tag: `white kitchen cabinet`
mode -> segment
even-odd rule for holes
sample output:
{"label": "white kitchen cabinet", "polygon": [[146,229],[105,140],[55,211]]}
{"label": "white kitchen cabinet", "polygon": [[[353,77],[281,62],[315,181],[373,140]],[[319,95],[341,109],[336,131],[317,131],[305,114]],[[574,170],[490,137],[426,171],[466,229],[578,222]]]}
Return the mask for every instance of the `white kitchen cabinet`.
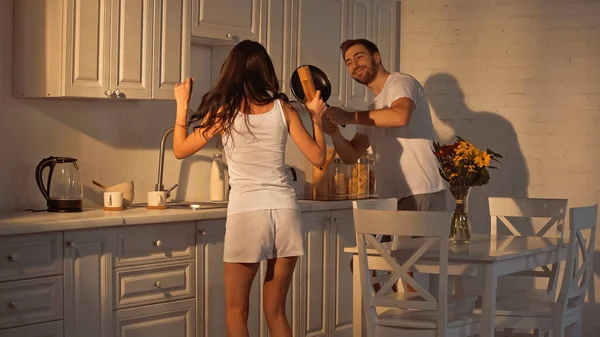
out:
{"label": "white kitchen cabinet", "polygon": [[197,233],[196,240],[196,244],[197,296],[197,306],[196,315],[197,329],[196,337],[226,336],[225,313],[225,291],[223,279],[223,253],[225,229],[225,219],[197,221],[196,229]]}
{"label": "white kitchen cabinet", "polygon": [[293,99],[290,87],[290,79],[291,75],[295,69],[296,59],[297,18],[295,14],[298,0],[263,0],[261,3],[261,28],[260,41],[266,49],[272,60],[279,82],[281,91]]}
{"label": "white kitchen cabinet", "polygon": [[1,330],[0,333],[2,337],[63,337],[63,321],[55,321],[52,322],[37,324],[21,327],[9,329]]}
{"label": "white kitchen cabinet", "polygon": [[[18,253],[17,260],[0,265],[0,275],[8,275],[11,279],[0,282],[0,303],[15,301],[15,305],[0,309],[0,335],[12,337],[144,336],[213,337],[225,336],[225,290],[223,280],[223,256],[225,229],[225,218],[210,220],[142,225],[17,236],[0,237],[0,254],[8,254],[7,260]],[[305,255],[299,258],[286,302],[286,313],[295,336],[350,336],[352,327],[352,279],[349,267],[350,256],[342,251],[355,242],[351,209],[325,210],[302,212]],[[267,262],[263,261],[251,289],[248,326],[251,336],[269,337],[268,327],[261,307]],[[37,259],[18,246],[29,247],[45,257]],[[24,268],[23,278],[15,279],[11,276],[15,267]],[[65,269],[55,271],[57,264]]]}
{"label": "white kitchen cabinet", "polygon": [[352,335],[352,275],[350,269],[350,263],[351,257],[343,251],[345,247],[355,245],[355,238],[352,214],[352,210],[348,209],[330,211],[328,210],[303,213],[303,223],[305,234],[305,255],[299,259],[299,290],[297,296],[299,297],[298,312],[295,317],[300,328],[297,332],[297,336],[330,336],[343,337]]}
{"label": "white kitchen cabinet", "polygon": [[302,214],[304,232],[305,255],[299,259],[301,281],[300,296],[301,300],[300,307],[300,325],[302,329],[300,336],[328,336],[329,312],[330,308],[329,303],[326,299],[329,298],[329,284],[330,280],[328,272],[330,266],[330,262],[328,258],[328,252],[330,249],[327,230],[329,226],[329,211],[321,211],[317,212],[307,212]]}
{"label": "white kitchen cabinet", "polygon": [[0,283],[0,329],[58,320],[63,319],[63,280],[62,276],[48,277],[22,280]]}
{"label": "white kitchen cabinet", "polygon": [[247,39],[259,41],[260,15],[260,4],[261,0],[192,0],[192,36],[200,38],[223,40],[233,42],[238,42]]}
{"label": "white kitchen cabinet", "polygon": [[45,234],[24,235],[4,237],[0,237],[0,282],[5,281],[25,279],[45,276],[62,275],[63,271],[63,258],[62,233],[43,233]]}
{"label": "white kitchen cabinet", "polygon": [[[116,96],[124,96],[128,98],[143,99],[150,99],[152,95],[152,76],[153,56],[152,49],[154,0],[113,0],[110,8],[111,18],[110,22],[111,32],[109,45],[110,51],[110,69],[111,73],[109,90],[113,91]],[[75,37],[75,44],[79,43]],[[80,39],[86,37],[81,35]]]}
{"label": "white kitchen cabinet", "polygon": [[[348,30],[348,39],[370,39],[372,35],[373,19],[373,0],[349,0]],[[371,93],[366,86],[355,81],[348,72],[347,67],[345,67],[346,75],[346,92],[345,99],[347,108],[354,110],[365,110],[369,109],[371,102]],[[342,58],[345,56],[340,54]]]}
{"label": "white kitchen cabinet", "polygon": [[329,329],[328,336],[337,337],[352,337],[352,317],[353,300],[352,272],[350,268],[352,255],[344,252],[345,247],[356,246],[356,235],[354,229],[352,210],[335,210],[331,211],[329,231],[330,235],[331,256],[328,260],[332,262],[328,272],[332,281],[328,301],[332,307],[329,313]]}
{"label": "white kitchen cabinet", "polygon": [[113,299],[113,259],[116,251],[117,235],[117,229],[101,229],[97,230],[91,230],[69,231],[64,233],[65,246],[64,251],[64,333],[65,337],[113,337],[114,322],[113,317],[114,304]]}
{"label": "white kitchen cabinet", "polygon": [[298,5],[298,22],[297,55],[294,69],[299,66],[308,64],[316,66],[323,70],[330,80],[332,87],[331,96],[327,102],[331,105],[339,106],[345,104],[345,92],[347,72],[340,51],[339,46],[347,37],[348,2],[344,0],[301,0]]}
{"label": "white kitchen cabinet", "polygon": [[399,71],[399,66],[397,63],[397,56],[399,52],[399,42],[397,26],[397,20],[399,20],[397,13],[397,7],[401,4],[395,0],[373,0],[373,33],[372,40],[379,48],[384,68],[390,72]]}
{"label": "white kitchen cabinet", "polygon": [[152,305],[136,308],[126,309],[117,311],[115,315],[115,337],[133,337],[137,336],[152,337],[196,337],[195,324],[195,300],[185,300],[172,302],[156,305]]}
{"label": "white kitchen cabinet", "polygon": [[174,99],[173,92],[175,84],[183,81],[190,75],[191,41],[190,33],[191,29],[190,0],[155,0],[154,19],[154,30],[152,84],[152,98],[157,99]]}
{"label": "white kitchen cabinet", "polygon": [[154,99],[163,98],[173,99],[172,94],[167,96],[165,91],[172,90],[174,84],[184,79],[189,72],[189,55],[190,51],[189,34],[189,0],[66,0],[18,0],[14,6],[14,53],[13,94],[17,97],[61,97]]}

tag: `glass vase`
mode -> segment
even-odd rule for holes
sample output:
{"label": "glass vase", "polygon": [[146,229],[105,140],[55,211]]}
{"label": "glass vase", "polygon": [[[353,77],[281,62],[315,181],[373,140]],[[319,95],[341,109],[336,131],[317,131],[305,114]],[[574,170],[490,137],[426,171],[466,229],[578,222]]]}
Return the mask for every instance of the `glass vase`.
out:
{"label": "glass vase", "polygon": [[471,238],[471,227],[468,215],[468,200],[470,193],[470,188],[468,188],[466,192],[459,196],[455,196],[455,205],[454,212],[452,216],[451,221],[450,236],[449,236],[451,244],[460,244],[469,243]]}

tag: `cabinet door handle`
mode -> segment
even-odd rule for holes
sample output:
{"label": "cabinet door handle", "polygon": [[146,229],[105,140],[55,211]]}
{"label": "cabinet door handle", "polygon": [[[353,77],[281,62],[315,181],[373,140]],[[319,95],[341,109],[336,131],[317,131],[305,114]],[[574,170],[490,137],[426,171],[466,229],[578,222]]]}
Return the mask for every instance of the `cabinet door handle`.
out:
{"label": "cabinet door handle", "polygon": [[66,244],[68,247],[74,247],[75,245],[74,241],[67,241]]}
{"label": "cabinet door handle", "polygon": [[18,258],[18,254],[10,254],[8,257],[8,261],[11,262],[16,262]]}
{"label": "cabinet door handle", "polygon": [[206,235],[206,230],[202,229],[200,231],[199,229],[199,234],[203,236]]}
{"label": "cabinet door handle", "polygon": [[154,282],[154,286],[157,288],[160,288],[161,287],[161,283],[160,280],[158,280]]}
{"label": "cabinet door handle", "polygon": [[8,305],[9,307],[9,308],[13,309],[17,309],[17,306],[16,301],[12,300],[14,301],[10,301]]}
{"label": "cabinet door handle", "polygon": [[336,221],[337,223],[337,217],[333,217],[332,216],[331,221],[335,223]]}
{"label": "cabinet door handle", "polygon": [[231,32],[229,32],[225,34],[225,36],[226,38],[231,40],[232,39],[232,35]]}
{"label": "cabinet door handle", "polygon": [[110,97],[112,94],[112,90],[108,89],[104,92],[105,96]]}
{"label": "cabinet door handle", "polygon": [[162,243],[161,244],[161,240],[157,240],[154,242],[154,246],[156,247],[160,247]]}
{"label": "cabinet door handle", "polygon": [[120,99],[120,94],[121,94],[119,89],[117,88],[114,93],[118,99],[119,97]]}

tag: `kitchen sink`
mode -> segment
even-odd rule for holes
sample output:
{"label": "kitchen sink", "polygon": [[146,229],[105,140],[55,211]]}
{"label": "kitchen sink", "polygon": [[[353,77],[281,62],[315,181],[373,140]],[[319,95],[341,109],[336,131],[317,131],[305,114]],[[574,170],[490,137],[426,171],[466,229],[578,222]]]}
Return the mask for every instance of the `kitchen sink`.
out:
{"label": "kitchen sink", "polygon": [[167,208],[184,209],[190,209],[194,210],[207,209],[223,208],[227,208],[227,201],[221,202],[199,201],[173,201],[167,203]]}

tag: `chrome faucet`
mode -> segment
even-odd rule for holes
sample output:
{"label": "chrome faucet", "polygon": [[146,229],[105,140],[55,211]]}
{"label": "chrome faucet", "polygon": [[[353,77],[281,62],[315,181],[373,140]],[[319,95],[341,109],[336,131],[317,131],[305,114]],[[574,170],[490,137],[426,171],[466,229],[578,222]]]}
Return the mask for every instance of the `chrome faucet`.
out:
{"label": "chrome faucet", "polygon": [[[166,140],[169,134],[173,133],[175,127],[169,127],[164,133],[161,140],[159,156],[158,179],[157,184],[155,184],[155,191],[164,191],[163,179],[164,157],[164,155]],[[170,192],[178,186],[177,183],[167,190],[167,198],[170,197]]]}

